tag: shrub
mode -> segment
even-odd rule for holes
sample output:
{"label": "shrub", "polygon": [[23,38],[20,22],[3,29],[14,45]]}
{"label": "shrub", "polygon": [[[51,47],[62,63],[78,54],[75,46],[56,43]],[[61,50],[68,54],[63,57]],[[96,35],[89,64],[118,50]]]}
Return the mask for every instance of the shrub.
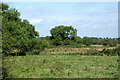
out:
{"label": "shrub", "polygon": [[118,54],[119,49],[117,48],[115,49],[111,49],[113,50],[108,49],[104,49],[100,52],[106,54],[108,56],[117,56]]}
{"label": "shrub", "polygon": [[80,37],[75,37],[74,42],[79,43],[79,44],[84,42],[82,40]]}

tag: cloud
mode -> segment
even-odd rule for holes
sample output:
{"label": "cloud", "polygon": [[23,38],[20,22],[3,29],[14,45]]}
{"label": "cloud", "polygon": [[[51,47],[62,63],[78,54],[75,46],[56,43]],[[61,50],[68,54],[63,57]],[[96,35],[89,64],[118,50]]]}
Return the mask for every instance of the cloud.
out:
{"label": "cloud", "polygon": [[41,23],[42,19],[33,19],[28,21],[32,24],[37,24]]}
{"label": "cloud", "polygon": [[[93,3],[89,5],[86,7],[83,6],[85,5],[78,6],[78,8],[74,8],[75,4],[72,9],[71,7],[66,5],[65,8],[60,8],[57,10],[56,10],[57,8],[52,8],[56,6],[57,5],[49,5],[48,4],[38,5],[35,3],[36,4],[35,7],[33,3],[30,4],[32,5],[24,5],[24,9],[23,7],[19,8],[19,5],[17,5],[21,12],[22,17],[28,19],[30,23],[34,25],[36,29],[40,34],[40,36],[43,36],[50,35],[50,30],[54,27],[60,25],[70,26],[71,25],[78,30],[78,35],[81,36],[103,36],[101,37],[110,36],[116,36],[118,27],[117,29],[118,20],[117,16],[118,16],[117,10],[117,6],[112,3],[113,4],[106,4],[102,3],[99,4],[97,3],[93,5]],[[53,9],[54,10],[49,11],[49,9]],[[72,6],[71,3],[70,5]],[[44,6],[47,5],[48,5],[48,6]]]}

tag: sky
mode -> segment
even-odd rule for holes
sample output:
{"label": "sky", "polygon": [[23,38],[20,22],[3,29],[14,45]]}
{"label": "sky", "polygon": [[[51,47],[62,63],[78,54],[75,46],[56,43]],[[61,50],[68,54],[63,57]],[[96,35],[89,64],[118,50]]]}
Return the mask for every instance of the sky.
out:
{"label": "sky", "polygon": [[40,35],[40,37],[50,36],[50,30],[56,26],[63,25],[68,26],[72,26],[77,29],[77,35],[81,37],[87,36],[88,37],[109,37],[114,38],[118,37],[118,3],[116,2],[6,2],[10,7],[11,8],[15,8],[19,11],[21,15],[20,18],[23,19],[27,19],[29,22],[35,26],[36,31],[38,31]]}

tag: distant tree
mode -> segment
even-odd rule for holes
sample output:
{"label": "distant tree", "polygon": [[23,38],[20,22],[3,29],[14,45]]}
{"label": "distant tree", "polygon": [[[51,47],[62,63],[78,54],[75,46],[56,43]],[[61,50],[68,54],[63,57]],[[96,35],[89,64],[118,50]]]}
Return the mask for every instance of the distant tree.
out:
{"label": "distant tree", "polygon": [[92,44],[92,39],[88,37],[84,37],[83,40],[83,44],[87,45],[85,46],[90,46],[91,42]]}
{"label": "distant tree", "polygon": [[54,39],[58,36],[59,36],[63,39],[61,40],[70,39],[74,39],[77,35],[77,30],[75,29],[71,26],[65,26],[61,25],[59,26],[55,26],[55,28],[52,28],[52,30],[50,32],[52,36],[52,39]]}
{"label": "distant tree", "polygon": [[118,41],[116,40],[118,39],[113,39],[115,38],[111,39],[113,38],[107,38],[103,40],[101,40],[101,44],[105,46],[111,46],[109,47],[116,46],[117,46]]}
{"label": "distant tree", "polygon": [[118,41],[110,38],[108,40],[108,44],[110,47],[117,46]]}
{"label": "distant tree", "polygon": [[102,40],[101,39],[101,44],[105,46],[109,45],[108,44],[108,40],[104,40],[106,39]]}
{"label": "distant tree", "polygon": [[79,37],[75,37],[74,42],[81,43],[83,43],[82,39]]}
{"label": "distant tree", "polygon": [[[55,28],[52,28],[50,32],[52,36],[51,37],[52,40],[54,45],[60,45],[63,43],[61,42],[68,39],[73,40],[74,40],[77,35],[77,30],[75,29],[71,26],[65,26],[61,25],[59,26],[55,26]],[[65,43],[66,43],[66,42],[65,41]]]}

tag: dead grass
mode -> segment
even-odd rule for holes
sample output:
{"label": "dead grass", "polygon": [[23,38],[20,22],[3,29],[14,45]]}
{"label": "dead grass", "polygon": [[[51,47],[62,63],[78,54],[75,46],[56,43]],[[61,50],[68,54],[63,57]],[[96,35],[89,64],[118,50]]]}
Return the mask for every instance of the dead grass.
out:
{"label": "dead grass", "polygon": [[[85,47],[81,48],[65,48],[61,47],[59,48],[55,48],[49,49],[45,49],[45,51],[41,52],[41,53],[45,54],[43,53],[48,54],[61,53],[84,53],[91,50],[94,51],[92,50],[102,51],[104,48],[95,47],[93,48],[94,47],[83,48]],[[117,47],[109,47],[107,48],[105,49],[115,49]]]}

